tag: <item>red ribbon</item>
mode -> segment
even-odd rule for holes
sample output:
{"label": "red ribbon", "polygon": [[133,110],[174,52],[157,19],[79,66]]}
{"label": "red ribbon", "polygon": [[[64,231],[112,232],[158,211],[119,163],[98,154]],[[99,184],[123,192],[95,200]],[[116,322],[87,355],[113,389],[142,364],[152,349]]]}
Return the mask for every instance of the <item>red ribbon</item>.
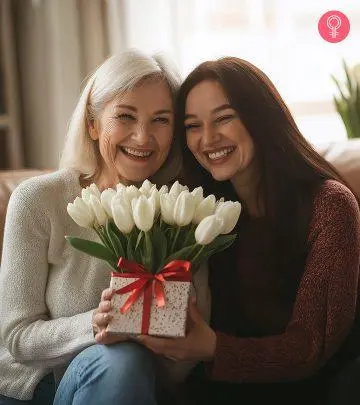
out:
{"label": "red ribbon", "polygon": [[189,282],[193,279],[190,272],[191,262],[182,260],[175,260],[168,263],[160,272],[153,274],[146,270],[144,266],[136,262],[120,257],[117,267],[127,270],[127,273],[112,273],[112,277],[129,278],[136,278],[137,280],[115,291],[116,294],[122,294],[132,292],[120,310],[123,315],[134,303],[142,293],[144,293],[143,310],[141,334],[148,334],[150,322],[152,295],[153,290],[155,297],[157,306],[161,307],[165,306],[165,302],[164,281],[185,281]]}

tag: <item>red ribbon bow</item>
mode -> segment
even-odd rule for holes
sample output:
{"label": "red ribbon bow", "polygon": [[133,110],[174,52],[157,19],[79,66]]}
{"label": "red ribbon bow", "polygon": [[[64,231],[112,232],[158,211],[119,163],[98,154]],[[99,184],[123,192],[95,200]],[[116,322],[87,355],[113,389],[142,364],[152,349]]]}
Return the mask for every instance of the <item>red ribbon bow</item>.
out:
{"label": "red ribbon bow", "polygon": [[128,271],[127,273],[112,273],[112,277],[129,278],[137,278],[137,280],[115,291],[116,294],[123,294],[132,292],[120,310],[123,315],[134,303],[138,299],[142,292],[144,293],[142,325],[141,334],[148,334],[150,322],[152,294],[153,290],[158,308],[165,306],[165,302],[164,281],[185,281],[189,282],[193,279],[190,272],[191,262],[182,260],[175,260],[168,263],[160,272],[153,274],[146,270],[144,266],[136,262],[120,257],[117,266]]}

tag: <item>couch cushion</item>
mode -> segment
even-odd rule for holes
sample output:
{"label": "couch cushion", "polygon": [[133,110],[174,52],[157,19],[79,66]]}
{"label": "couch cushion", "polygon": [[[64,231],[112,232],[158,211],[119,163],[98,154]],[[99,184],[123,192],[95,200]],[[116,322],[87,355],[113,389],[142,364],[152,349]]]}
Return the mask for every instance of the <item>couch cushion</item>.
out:
{"label": "couch cushion", "polygon": [[348,140],[341,142],[337,142],[320,145],[316,148],[338,171],[350,185],[360,199],[360,139],[354,139],[352,140]]}
{"label": "couch cushion", "polygon": [[36,170],[15,170],[13,171],[0,171],[0,257],[1,257],[3,238],[3,234],[5,221],[6,211],[9,199],[12,192],[17,186],[19,184],[26,179],[41,174],[45,173],[48,171]]}

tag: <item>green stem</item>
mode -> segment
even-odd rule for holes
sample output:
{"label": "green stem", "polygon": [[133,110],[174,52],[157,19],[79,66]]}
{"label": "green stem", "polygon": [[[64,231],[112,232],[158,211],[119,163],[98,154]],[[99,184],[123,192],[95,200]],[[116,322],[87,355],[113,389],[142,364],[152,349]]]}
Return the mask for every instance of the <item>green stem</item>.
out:
{"label": "green stem", "polygon": [[94,227],[94,229],[97,234],[104,245],[108,247],[108,242],[107,240],[102,233],[100,227]]}
{"label": "green stem", "polygon": [[189,261],[194,262],[195,262],[195,261],[200,255],[204,249],[205,247],[205,245],[200,245],[196,244],[195,246],[201,246],[200,250],[197,253],[194,258]]}
{"label": "green stem", "polygon": [[189,230],[184,242],[184,246],[187,246],[187,244],[189,240],[189,236],[191,237],[193,234],[195,230],[197,225],[196,224],[192,224]]}
{"label": "green stem", "polygon": [[179,226],[176,231],[173,241],[171,245],[171,248],[170,253],[173,252],[176,245],[176,243],[180,230],[180,226]]}

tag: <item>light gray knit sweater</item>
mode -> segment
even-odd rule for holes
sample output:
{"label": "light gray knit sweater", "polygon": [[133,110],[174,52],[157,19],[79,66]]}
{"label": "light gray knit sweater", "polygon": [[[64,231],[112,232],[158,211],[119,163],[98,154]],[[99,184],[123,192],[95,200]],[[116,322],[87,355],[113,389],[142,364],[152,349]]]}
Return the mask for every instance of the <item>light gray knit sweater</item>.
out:
{"label": "light gray knit sweater", "polygon": [[[35,388],[44,375],[52,371],[61,375],[70,360],[80,351],[86,347],[95,343],[92,331],[91,320],[94,309],[98,306],[102,291],[109,286],[111,270],[101,261],[75,250],[64,239],[64,235],[72,235],[97,241],[97,235],[91,230],[81,228],[72,221],[66,210],[67,203],[73,201],[81,192],[79,181],[79,173],[73,170],[65,169],[53,173],[35,177],[24,182],[12,193],[7,212],[0,276],[0,394],[23,400],[31,399]],[[208,279],[202,279],[201,284],[205,287]],[[204,301],[198,296],[197,302]]]}

